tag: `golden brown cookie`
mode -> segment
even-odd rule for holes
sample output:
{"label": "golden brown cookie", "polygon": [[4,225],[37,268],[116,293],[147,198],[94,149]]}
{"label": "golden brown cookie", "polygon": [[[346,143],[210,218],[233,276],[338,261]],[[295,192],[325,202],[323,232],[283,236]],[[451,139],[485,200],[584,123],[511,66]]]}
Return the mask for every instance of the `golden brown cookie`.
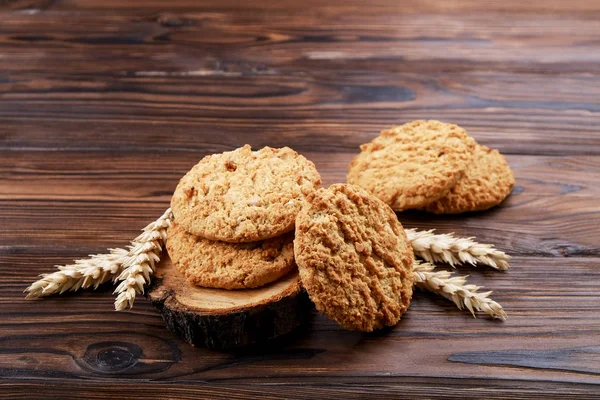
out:
{"label": "golden brown cookie", "polygon": [[412,270],[413,252],[402,226],[391,208],[361,188],[351,185],[335,184],[326,189],[320,189],[308,197],[306,205],[298,215],[296,223],[296,237],[294,241],[294,251],[302,283],[318,310],[324,313],[347,329],[369,331],[396,324],[409,305],[412,294],[414,279]]}
{"label": "golden brown cookie", "polygon": [[256,288],[277,280],[295,268],[293,252],[293,231],[282,236],[257,242],[241,243],[235,244],[208,240],[188,233],[178,224],[174,223],[168,228],[166,246],[170,257],[178,270],[185,275],[188,281],[195,285],[212,288],[233,289]]}
{"label": "golden brown cookie", "polygon": [[432,120],[430,121],[415,121],[383,131],[369,143],[361,145],[361,153],[354,158],[349,167],[347,182],[362,187],[375,195],[395,210],[400,211],[407,209],[420,208],[446,195],[452,186],[454,186],[471,161],[476,142],[459,126]]}
{"label": "golden brown cookie", "polygon": [[439,214],[452,214],[485,210],[500,204],[511,192],[515,182],[513,173],[503,155],[496,150],[485,146],[477,145],[473,161],[459,180],[446,196],[426,206],[425,210]]}
{"label": "golden brown cookie", "polygon": [[313,192],[321,182],[320,176],[312,162],[287,147],[279,149],[266,147],[254,152],[248,144],[233,151],[207,156],[191,169],[180,181],[172,197],[171,206],[176,221],[190,233],[210,239],[231,242],[251,242],[278,236],[293,229],[296,216],[302,206],[305,196]]}

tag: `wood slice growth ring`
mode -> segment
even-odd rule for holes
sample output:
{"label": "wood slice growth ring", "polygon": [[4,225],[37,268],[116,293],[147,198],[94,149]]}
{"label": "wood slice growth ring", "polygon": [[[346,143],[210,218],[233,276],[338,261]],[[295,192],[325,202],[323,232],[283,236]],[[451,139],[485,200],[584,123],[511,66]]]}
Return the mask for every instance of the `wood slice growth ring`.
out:
{"label": "wood slice growth ring", "polygon": [[147,295],[151,301],[159,310],[168,329],[194,346],[199,345],[215,349],[234,348],[251,344],[265,342],[290,332],[307,320],[311,308],[305,292],[301,288],[297,271],[269,285],[256,289],[234,290],[211,289],[190,285],[173,265],[169,257],[164,252],[163,259],[156,267],[155,277]]}

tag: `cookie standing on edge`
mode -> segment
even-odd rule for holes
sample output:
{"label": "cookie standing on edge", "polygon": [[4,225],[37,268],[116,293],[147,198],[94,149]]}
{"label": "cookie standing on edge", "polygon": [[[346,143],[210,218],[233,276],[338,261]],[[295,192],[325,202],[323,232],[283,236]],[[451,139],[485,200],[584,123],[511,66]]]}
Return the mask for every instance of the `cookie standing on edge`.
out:
{"label": "cookie standing on edge", "polygon": [[294,228],[295,218],[301,208],[304,197],[315,191],[321,182],[320,176],[313,163],[288,147],[278,149],[266,147],[254,152],[248,144],[233,151],[207,156],[191,169],[180,181],[172,197],[171,206],[176,221],[190,233],[209,239],[236,243],[257,241],[278,236],[290,231]]}
{"label": "cookie standing on edge", "polygon": [[424,209],[431,212],[441,214],[445,213],[452,214],[474,211],[482,211],[500,204],[511,192],[515,182],[514,175],[503,155],[496,150],[477,144],[473,161],[464,174],[446,196],[428,205]]}
{"label": "cookie standing on edge", "polygon": [[433,121],[415,121],[383,131],[369,143],[361,145],[361,152],[351,162],[347,179],[348,183],[360,186],[373,194],[398,211],[420,208],[446,195],[452,186],[456,183],[472,160],[475,142],[463,129],[456,125]]}
{"label": "cookie standing on edge", "polygon": [[284,276],[296,267],[294,260],[293,249],[294,234],[291,232],[279,237],[257,242],[235,244],[208,240],[190,234],[174,222],[168,229],[166,246],[170,257],[176,267],[186,278],[191,283],[203,287],[227,289],[240,289],[261,287]]}
{"label": "cookie standing on edge", "polygon": [[320,189],[308,197],[306,204],[297,217],[294,252],[302,283],[318,310],[324,313],[347,329],[369,331],[396,324],[409,305],[413,290],[414,278],[412,267],[414,259],[412,248],[397,217],[391,208],[361,188],[351,185],[335,184],[326,189]]}

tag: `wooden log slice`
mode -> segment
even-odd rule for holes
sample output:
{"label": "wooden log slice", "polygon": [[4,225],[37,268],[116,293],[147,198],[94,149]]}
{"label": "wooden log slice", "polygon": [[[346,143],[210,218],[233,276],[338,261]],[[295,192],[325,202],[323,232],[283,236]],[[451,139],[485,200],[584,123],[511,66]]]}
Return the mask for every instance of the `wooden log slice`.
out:
{"label": "wooden log slice", "polygon": [[204,288],[190,285],[174,266],[165,253],[163,259],[157,266],[153,282],[147,294],[152,303],[159,309],[168,329],[194,346],[200,345],[215,349],[225,349],[265,342],[290,332],[307,320],[310,313],[310,303],[299,282],[299,277],[296,271],[277,281],[262,288],[238,290],[228,290]]}

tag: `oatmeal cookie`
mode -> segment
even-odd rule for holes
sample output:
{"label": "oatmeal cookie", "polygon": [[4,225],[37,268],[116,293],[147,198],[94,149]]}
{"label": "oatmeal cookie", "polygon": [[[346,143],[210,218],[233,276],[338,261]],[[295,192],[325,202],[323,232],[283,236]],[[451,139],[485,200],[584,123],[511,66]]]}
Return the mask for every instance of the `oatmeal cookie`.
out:
{"label": "oatmeal cookie", "polygon": [[397,211],[422,207],[446,195],[452,186],[454,186],[472,160],[476,142],[463,129],[456,125],[433,121],[415,121],[383,131],[369,143],[361,145],[361,153],[356,156],[350,164],[347,179],[348,183],[360,186],[372,193]]}
{"label": "oatmeal cookie", "polygon": [[282,277],[294,269],[295,265],[293,253],[293,231],[282,236],[262,241],[236,244],[209,240],[187,233],[178,223],[174,223],[168,228],[166,246],[170,257],[176,267],[186,278],[192,284],[204,287],[227,289],[240,289],[261,287]]}
{"label": "oatmeal cookie", "polygon": [[446,196],[426,206],[425,210],[439,214],[453,214],[466,212],[486,210],[499,204],[510,194],[515,183],[514,175],[503,155],[496,150],[484,146],[478,145],[475,151],[474,160],[459,180]]}
{"label": "oatmeal cookie", "polygon": [[246,145],[233,151],[207,156],[191,169],[180,181],[172,197],[171,206],[176,221],[188,232],[209,239],[236,243],[257,241],[281,235],[293,229],[296,216],[302,206],[305,196],[315,191],[321,181],[320,176],[313,163],[286,146],[279,149],[265,147],[257,151],[252,151],[250,146]]}
{"label": "oatmeal cookie", "polygon": [[297,217],[294,251],[302,283],[318,310],[324,313],[343,327],[353,330],[369,331],[396,324],[409,305],[412,295],[414,280],[412,265],[414,258],[411,246],[394,212],[389,206],[359,187],[342,184],[335,184],[326,189],[320,189],[308,197],[306,204]]}

